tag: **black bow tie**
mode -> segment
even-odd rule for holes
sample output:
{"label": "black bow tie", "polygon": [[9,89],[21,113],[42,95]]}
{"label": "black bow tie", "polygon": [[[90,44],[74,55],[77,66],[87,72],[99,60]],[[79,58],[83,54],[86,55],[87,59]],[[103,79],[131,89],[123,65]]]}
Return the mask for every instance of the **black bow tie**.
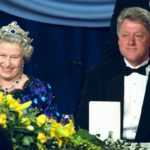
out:
{"label": "black bow tie", "polygon": [[146,75],[146,68],[149,64],[149,63],[137,69],[133,69],[129,67],[125,66],[124,69],[124,75],[127,76],[134,72],[144,75]]}

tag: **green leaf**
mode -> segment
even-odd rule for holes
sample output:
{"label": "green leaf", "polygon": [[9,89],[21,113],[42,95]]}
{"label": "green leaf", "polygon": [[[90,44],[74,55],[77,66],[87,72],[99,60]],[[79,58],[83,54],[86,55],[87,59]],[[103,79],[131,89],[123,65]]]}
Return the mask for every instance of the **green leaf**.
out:
{"label": "green leaf", "polygon": [[76,134],[78,136],[80,136],[84,139],[89,140],[96,139],[98,138],[94,135],[90,134],[89,133],[87,130],[83,129],[79,129]]}
{"label": "green leaf", "polygon": [[33,140],[32,136],[25,136],[23,139],[23,145],[30,146],[31,142],[32,144],[34,140]]}

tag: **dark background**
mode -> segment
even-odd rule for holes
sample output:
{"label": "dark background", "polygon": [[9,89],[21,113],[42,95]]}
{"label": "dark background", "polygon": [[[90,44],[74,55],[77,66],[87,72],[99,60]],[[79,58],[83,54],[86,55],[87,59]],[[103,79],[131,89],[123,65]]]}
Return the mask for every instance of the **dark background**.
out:
{"label": "dark background", "polygon": [[89,28],[81,27],[61,26],[42,23],[32,21],[13,16],[6,13],[0,11],[0,26],[6,25],[13,21],[17,21],[20,26],[25,30],[30,32],[29,37],[34,39],[32,44],[34,47],[34,52],[32,57],[30,61],[25,65],[24,72],[25,73],[31,76],[34,76],[47,81],[51,84],[53,91],[54,99],[58,106],[60,113],[68,113],[75,114],[77,109],[78,104],[80,100],[81,92],[85,79],[86,71],[91,67],[100,62],[103,51],[105,49],[105,45],[109,31],[109,28]]}

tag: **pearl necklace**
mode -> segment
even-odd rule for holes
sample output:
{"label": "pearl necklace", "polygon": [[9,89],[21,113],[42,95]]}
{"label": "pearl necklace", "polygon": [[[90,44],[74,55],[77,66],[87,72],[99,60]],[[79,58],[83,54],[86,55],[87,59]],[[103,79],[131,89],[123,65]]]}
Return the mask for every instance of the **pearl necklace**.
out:
{"label": "pearl necklace", "polygon": [[7,93],[10,89],[14,89],[17,84],[18,84],[21,79],[23,74],[21,73],[19,77],[11,86],[12,87],[7,88],[3,88],[1,84],[0,86],[0,90],[4,89],[2,90],[4,90],[3,95],[5,97]]}

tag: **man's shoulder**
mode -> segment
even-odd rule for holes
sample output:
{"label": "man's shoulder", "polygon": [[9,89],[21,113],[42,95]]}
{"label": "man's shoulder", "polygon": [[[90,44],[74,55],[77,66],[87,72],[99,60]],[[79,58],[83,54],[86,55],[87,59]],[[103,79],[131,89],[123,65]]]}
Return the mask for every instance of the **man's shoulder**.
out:
{"label": "man's shoulder", "polygon": [[88,73],[91,74],[96,74],[94,75],[105,77],[114,75],[120,73],[120,72],[122,68],[122,61],[120,60],[116,61],[114,61],[107,63],[103,64],[105,63],[100,63],[95,65],[89,69]]}

